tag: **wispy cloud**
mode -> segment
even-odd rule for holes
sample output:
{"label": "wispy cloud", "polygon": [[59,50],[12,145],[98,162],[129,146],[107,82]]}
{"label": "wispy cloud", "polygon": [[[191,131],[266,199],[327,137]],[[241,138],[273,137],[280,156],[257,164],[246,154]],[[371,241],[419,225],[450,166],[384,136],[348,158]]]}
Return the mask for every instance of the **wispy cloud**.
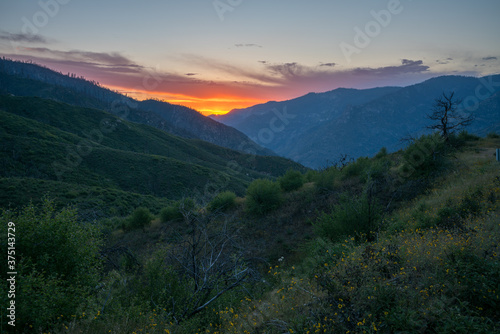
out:
{"label": "wispy cloud", "polygon": [[488,56],[490,57],[485,57],[481,59],[484,61],[496,60],[499,58],[492,56]]}
{"label": "wispy cloud", "polygon": [[362,74],[366,74],[386,76],[398,76],[402,74],[416,73],[420,73],[428,71],[430,67],[423,64],[423,60],[417,60],[417,61],[406,59],[402,59],[401,65],[395,66],[390,66],[375,68],[356,68],[350,71],[352,73],[357,75]]}
{"label": "wispy cloud", "polygon": [[251,43],[249,44],[235,44],[234,46],[239,48],[244,47],[254,47],[260,48],[264,47],[258,44],[255,44]]}
{"label": "wispy cloud", "polygon": [[247,101],[264,102],[270,100],[285,100],[311,92],[321,92],[341,87],[365,88],[388,85],[401,85],[419,82],[440,74],[433,71],[421,60],[402,59],[399,64],[391,66],[343,69],[334,63],[322,63],[313,66],[294,62],[285,62],[279,63],[263,60],[256,62],[254,67],[242,67],[218,60],[190,54],[184,54],[174,59],[185,70],[179,74],[172,71],[142,66],[119,52],[94,52],[78,50],[63,51],[46,48],[22,48],[23,55],[16,54],[11,57],[15,59],[33,60],[38,63],[63,72],[73,72],[112,87],[128,92],[135,91],[162,97],[173,102],[190,100],[194,108],[204,100]]}
{"label": "wispy cloud", "polygon": [[452,61],[454,60],[451,58],[446,58],[444,59],[438,59],[437,58],[436,63],[440,65],[444,65],[448,64]]}
{"label": "wispy cloud", "polygon": [[121,67],[132,68],[142,68],[142,66],[136,64],[131,60],[116,52],[107,53],[101,52],[94,52],[77,50],[63,51],[46,48],[36,48],[30,47],[32,48],[20,48],[23,50],[37,56],[41,56],[68,63],[79,63],[102,67],[112,67],[116,69]]}
{"label": "wispy cloud", "polygon": [[15,42],[22,43],[31,43],[46,44],[48,43],[47,39],[42,36],[38,34],[37,35],[21,33],[12,33],[4,31],[0,31],[0,40]]}
{"label": "wispy cloud", "polygon": [[290,62],[292,63],[275,64],[271,65],[267,65],[267,70],[276,75],[279,75],[286,78],[291,78],[304,75],[307,70],[308,70],[306,66],[301,65],[296,62]]}

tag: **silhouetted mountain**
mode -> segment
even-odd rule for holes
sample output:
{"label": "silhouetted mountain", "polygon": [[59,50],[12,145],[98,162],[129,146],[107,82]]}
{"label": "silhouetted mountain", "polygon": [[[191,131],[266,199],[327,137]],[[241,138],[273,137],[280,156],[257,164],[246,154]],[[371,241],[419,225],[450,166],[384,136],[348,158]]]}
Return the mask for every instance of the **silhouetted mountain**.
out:
{"label": "silhouetted mountain", "polygon": [[97,82],[87,80],[70,73],[66,75],[35,64],[4,59],[0,59],[0,93],[18,96],[34,96],[51,99],[77,106],[95,108],[108,111],[127,120],[152,126],[164,131],[187,138],[204,140],[217,145],[253,154],[266,155],[275,155],[271,150],[263,148],[252,141],[245,135],[237,130],[208,118],[189,108],[158,101],[150,101],[140,102],[108,89],[100,86]]}
{"label": "silhouetted mountain", "polygon": [[[426,132],[425,126],[430,123],[426,116],[430,111],[435,100],[444,92],[454,91],[456,97],[464,99],[464,103],[473,107],[476,120],[468,129],[472,133],[484,134],[499,127],[500,117],[498,90],[500,90],[500,75],[484,78],[479,78],[456,76],[444,76],[428,80],[422,83],[402,88],[389,87],[363,90],[341,89],[319,94],[309,94],[293,100],[281,102],[271,102],[245,109],[235,110],[226,115],[213,118],[235,127],[260,144],[271,149],[281,155],[292,159],[310,167],[320,168],[337,159],[342,153],[354,158],[373,155],[384,145],[390,150],[395,150],[401,147],[400,139],[408,135],[416,136]],[[288,115],[287,124],[273,121],[282,128],[274,127],[276,131],[267,131],[261,129],[273,129],[270,125],[276,116],[276,110],[282,113],[286,110]],[[480,93],[476,96],[478,88]]]}
{"label": "silhouetted mountain", "polygon": [[142,111],[151,112],[157,115],[173,128],[169,132],[185,137],[201,139],[217,145],[251,153],[252,151],[256,151],[261,155],[276,155],[271,150],[265,149],[257,145],[242,133],[234,128],[220,123],[210,118],[202,116],[195,110],[181,106],[153,100],[145,100],[147,101],[138,102],[137,109]]}

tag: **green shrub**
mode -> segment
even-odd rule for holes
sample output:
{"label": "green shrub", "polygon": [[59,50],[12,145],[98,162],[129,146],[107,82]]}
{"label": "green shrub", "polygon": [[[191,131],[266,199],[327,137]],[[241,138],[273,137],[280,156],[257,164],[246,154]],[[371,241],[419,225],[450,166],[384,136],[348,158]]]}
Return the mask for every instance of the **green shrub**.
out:
{"label": "green shrub", "polygon": [[335,187],[336,181],[340,179],[341,171],[335,167],[330,167],[322,171],[317,172],[313,179],[316,184],[316,187],[319,192],[332,191]]}
{"label": "green shrub", "polygon": [[470,215],[475,216],[481,212],[482,208],[481,201],[484,196],[482,189],[478,188],[473,190],[469,189],[466,193],[465,196],[460,203],[458,207],[459,212],[461,217],[464,218]]}
{"label": "green shrub", "polygon": [[165,222],[172,221],[180,220],[182,219],[182,215],[179,210],[177,206],[173,205],[163,208],[160,212],[160,216],[161,222]]}
{"label": "green shrub", "polygon": [[413,219],[417,222],[417,227],[420,228],[428,228],[435,225],[435,221],[433,217],[432,218],[428,212],[429,212],[430,208],[427,203],[423,202],[422,202],[417,205],[417,207],[412,211],[412,215]]}
{"label": "green shrub", "polygon": [[348,235],[355,236],[358,241],[364,238],[372,239],[372,233],[377,229],[381,213],[381,209],[374,199],[365,194],[357,197],[344,194],[340,199],[338,204],[334,206],[331,213],[323,213],[313,225],[315,233],[321,237],[327,238],[334,242],[339,241]]}
{"label": "green shrub", "polygon": [[221,211],[225,211],[234,208],[236,205],[236,196],[234,192],[229,191],[225,191],[223,192],[218,194],[208,205],[207,209],[211,212]]}
{"label": "green shrub", "polygon": [[[99,253],[102,242],[102,235],[94,224],[81,223],[77,221],[77,212],[72,209],[64,209],[59,212],[55,210],[51,201],[45,200],[40,209],[30,205],[18,213],[10,211],[5,211],[0,214],[0,219],[5,224],[1,234],[1,245],[7,245],[7,222],[13,222],[15,226],[15,256],[17,260],[16,267],[16,332],[41,332],[49,326],[70,318],[95,290],[100,278],[101,264]],[[6,284],[2,284],[0,288],[0,303],[8,306]],[[4,274],[8,271],[6,259],[0,267]],[[6,330],[6,323],[4,319],[1,331]]]}
{"label": "green shrub", "polygon": [[424,135],[410,145],[403,153],[403,162],[399,169],[399,176],[405,178],[418,178],[423,176],[426,177],[438,171],[444,167],[446,161],[445,159],[449,149],[440,135],[436,133],[431,135]]}
{"label": "green shrub", "polygon": [[246,193],[246,201],[247,211],[253,214],[260,215],[276,209],[281,205],[282,201],[282,196],[280,186],[276,183],[266,179],[257,179],[252,182],[249,186]]}
{"label": "green shrub", "polygon": [[448,138],[448,144],[453,147],[455,148],[459,148],[465,145],[467,141],[476,141],[481,139],[477,136],[469,133],[465,130],[460,131],[462,132],[451,134]]}
{"label": "green shrub", "polygon": [[[377,179],[382,178],[384,174],[388,172],[391,164],[389,160],[386,156],[386,150],[385,155],[383,154],[378,155],[378,158],[372,159],[366,157],[362,157],[358,158],[355,162],[351,163],[345,167],[342,171],[342,178],[346,179],[354,177],[359,177],[360,181],[364,183],[368,181],[368,179]],[[382,154],[384,151],[382,148]]]}
{"label": "green shrub", "polygon": [[304,183],[304,177],[299,171],[293,170],[288,170],[285,175],[279,178],[278,181],[282,190],[286,192],[288,192],[296,190],[302,187]]}
{"label": "green shrub", "polygon": [[140,208],[136,208],[132,214],[128,219],[128,221],[127,228],[132,230],[133,229],[139,229],[139,228],[143,229],[150,224],[153,217],[149,210],[148,209],[143,207],[138,207]]}
{"label": "green shrub", "polygon": [[314,170],[308,170],[305,175],[305,178],[306,182],[311,182],[315,181],[315,179],[318,173],[318,171]]}
{"label": "green shrub", "polygon": [[458,139],[464,141],[477,141],[481,139],[479,136],[475,135],[470,133],[465,130],[461,130],[457,136]]}
{"label": "green shrub", "polygon": [[486,137],[490,139],[495,139],[500,138],[500,135],[494,132],[489,132]]}
{"label": "green shrub", "polygon": [[144,284],[143,289],[144,297],[153,300],[156,304],[163,305],[171,305],[173,300],[183,300],[187,299],[188,290],[184,284],[185,283],[179,275],[165,259],[168,254],[163,250],[159,248],[146,263],[144,269],[148,284]]}
{"label": "green shrub", "polygon": [[352,178],[352,177],[361,176],[370,168],[372,163],[371,159],[370,159],[366,157],[360,157],[354,162],[349,164],[344,168],[342,169],[342,173],[343,179]]}
{"label": "green shrub", "polygon": [[473,190],[469,188],[465,193],[463,199],[458,203],[453,202],[451,199],[448,199],[443,207],[437,213],[436,225],[444,228],[457,227],[461,227],[465,218],[471,216],[473,217],[478,215],[483,208],[481,202],[484,196],[483,191],[479,188]]}
{"label": "green shrub", "polygon": [[387,149],[386,147],[382,147],[379,151],[375,156],[375,159],[378,159],[386,157],[388,154]]}
{"label": "green shrub", "polygon": [[183,213],[195,210],[196,205],[193,199],[189,198],[185,198],[175,202],[167,207],[162,209],[160,213],[160,218],[162,222],[175,221],[179,221],[183,219]]}
{"label": "green shrub", "polygon": [[494,292],[497,290],[500,283],[500,268],[498,261],[494,261],[491,255],[488,259],[486,255],[478,256],[466,249],[462,250],[457,249],[447,256],[446,262],[443,266],[446,268],[454,268],[453,272],[449,275],[444,275],[443,280],[447,280],[451,281],[447,284],[451,285],[458,281],[461,289],[457,289],[455,297],[468,305],[470,309],[481,310],[481,313],[489,317],[498,319],[500,315],[500,310],[498,306],[498,294]]}
{"label": "green shrub", "polygon": [[110,234],[117,229],[122,228],[126,228],[127,222],[127,218],[119,217],[112,217],[108,218],[105,218],[100,221],[101,228],[103,232],[103,234],[108,235]]}
{"label": "green shrub", "polygon": [[438,210],[437,215],[436,221],[436,225],[443,228],[448,228],[459,227],[462,225],[461,216],[459,211],[457,207],[453,205],[452,201],[448,200],[445,205],[445,206]]}

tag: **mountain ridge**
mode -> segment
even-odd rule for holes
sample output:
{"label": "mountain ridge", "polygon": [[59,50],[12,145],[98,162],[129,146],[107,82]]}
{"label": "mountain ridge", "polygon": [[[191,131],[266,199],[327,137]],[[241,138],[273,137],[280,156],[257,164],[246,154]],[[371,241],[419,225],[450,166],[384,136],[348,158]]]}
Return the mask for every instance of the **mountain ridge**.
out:
{"label": "mountain ridge", "polygon": [[[78,187],[108,189],[123,198],[119,212],[132,209],[131,205],[152,196],[162,203],[197,193],[201,199],[227,189],[243,195],[246,184],[257,178],[273,178],[282,175],[290,168],[306,171],[304,167],[290,160],[274,156],[250,155],[218,146],[198,139],[182,138],[143,124],[129,122],[102,110],[78,107],[51,100],[34,97],[19,97],[0,95],[0,183],[5,186],[0,197],[2,206],[11,204],[16,207],[24,205],[19,191],[27,191],[41,200],[48,185],[58,191],[50,193],[62,203],[66,204],[81,200],[81,196],[71,195],[67,199],[64,189],[69,193],[80,192]],[[29,188],[23,180],[33,180],[33,186]],[[26,185],[19,189],[14,186],[20,182]],[[88,207],[88,199],[81,204]]]}
{"label": "mountain ridge", "polygon": [[[4,58],[0,58],[0,93],[21,96],[36,96],[44,98],[48,98],[78,106],[95,108],[108,111],[127,120],[152,126],[164,131],[186,138],[195,138],[207,141],[217,145],[244,152],[262,155],[277,155],[273,152],[258,145],[241,132],[202,115],[193,109],[160,101],[153,101],[156,106],[155,110],[140,108],[150,105],[152,100],[138,101],[101,86],[98,82],[90,81],[70,73],[66,75],[32,63],[14,61]],[[169,112],[175,113],[176,119],[175,123],[171,117],[165,117]]]}
{"label": "mountain ridge", "polygon": [[[500,122],[500,112],[494,101],[500,88],[500,75],[479,78],[460,76],[444,76],[432,78],[420,83],[404,87],[382,87],[365,90],[339,88],[332,91],[316,94],[310,93],[298,98],[286,101],[257,105],[213,118],[237,128],[261,145],[269,148],[279,154],[313,168],[324,168],[341,155],[346,154],[353,158],[364,156],[373,156],[383,145],[392,151],[403,147],[399,140],[408,135],[417,136],[426,132],[425,126],[429,124],[426,115],[430,110],[435,99],[445,92],[454,91],[456,96],[464,98],[467,103],[473,102],[477,120],[468,129],[473,133],[485,135],[488,129],[494,132]],[[281,131],[273,133],[273,140],[259,140],[259,131],[267,126],[272,116],[272,108],[296,114],[296,120],[291,122]],[[480,90],[487,98],[479,99],[476,95],[476,90]],[[307,117],[300,114],[316,115]]]}

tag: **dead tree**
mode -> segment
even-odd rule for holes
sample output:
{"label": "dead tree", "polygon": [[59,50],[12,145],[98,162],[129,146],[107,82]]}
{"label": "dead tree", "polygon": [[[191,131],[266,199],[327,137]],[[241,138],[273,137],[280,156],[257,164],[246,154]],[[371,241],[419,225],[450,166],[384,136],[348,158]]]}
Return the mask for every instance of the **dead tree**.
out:
{"label": "dead tree", "polygon": [[429,129],[438,130],[445,141],[448,141],[449,135],[470,125],[474,120],[474,116],[471,114],[466,114],[459,111],[459,106],[463,100],[454,98],[455,93],[453,91],[448,95],[444,92],[441,97],[435,100],[431,113],[426,117],[436,123],[426,127]]}
{"label": "dead tree", "polygon": [[190,318],[203,310],[223,295],[233,289],[237,288],[254,279],[253,272],[246,262],[245,257],[245,252],[237,235],[237,230],[228,222],[222,222],[213,215],[205,215],[197,214],[192,211],[184,211],[183,213],[187,233],[176,235],[177,242],[164,254],[162,262],[165,269],[163,275],[173,275],[175,282],[170,279],[168,284],[163,284],[164,294],[155,299],[152,295],[152,300],[155,304],[162,303],[159,307],[167,309],[168,316],[179,322]]}

